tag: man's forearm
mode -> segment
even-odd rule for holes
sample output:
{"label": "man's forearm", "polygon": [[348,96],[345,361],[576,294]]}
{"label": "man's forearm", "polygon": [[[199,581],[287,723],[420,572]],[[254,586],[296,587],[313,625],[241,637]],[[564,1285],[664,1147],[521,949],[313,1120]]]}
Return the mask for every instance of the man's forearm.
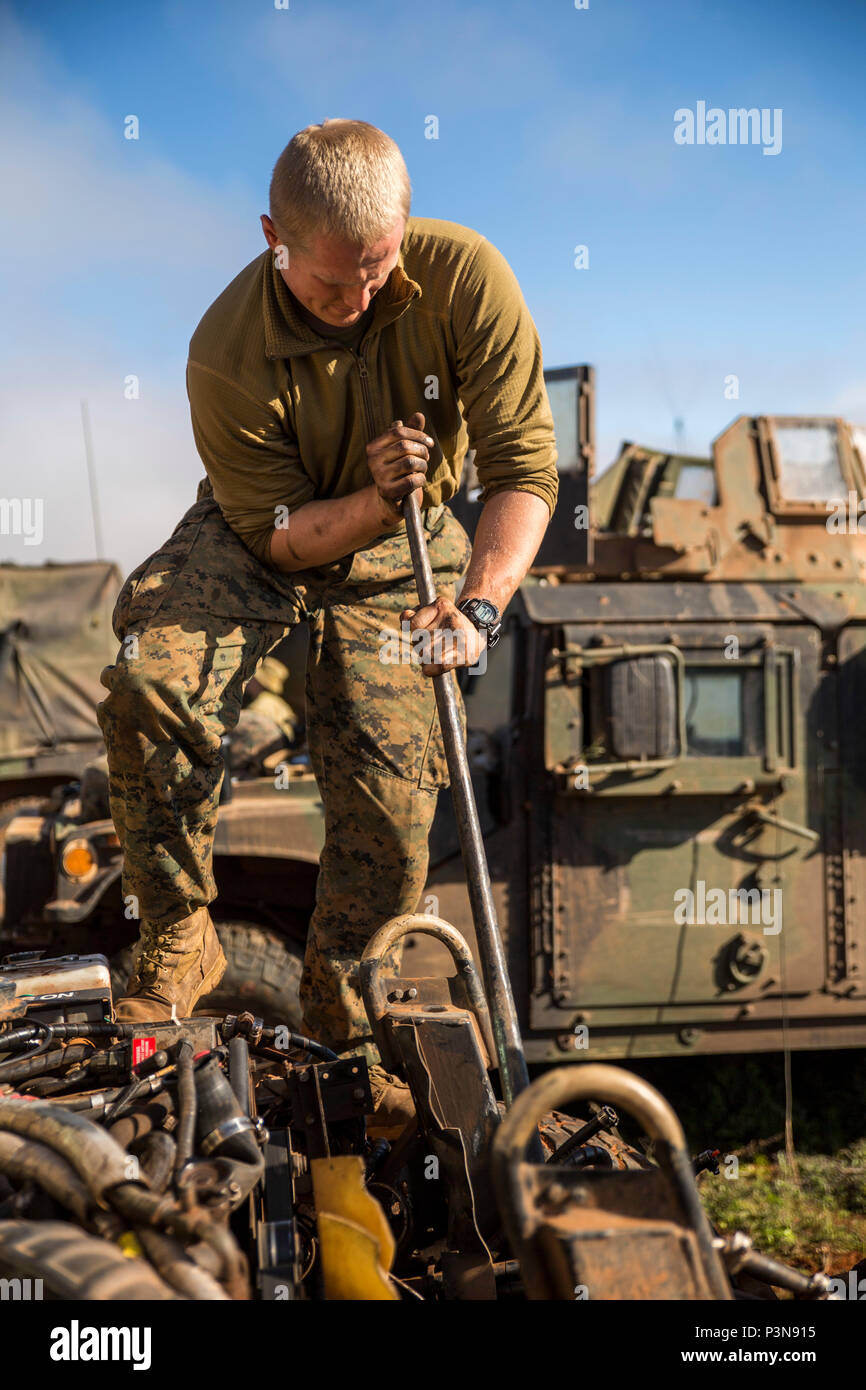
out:
{"label": "man's forearm", "polygon": [[270,541],[270,558],[275,567],[284,572],[291,573],[315,566],[329,563],[366,546],[399,523],[373,484],[343,498],[309,501],[290,515],[288,527],[275,529]]}
{"label": "man's forearm", "polygon": [[496,494],[485,503],[480,516],[473,545],[472,557],[460,596],[461,600],[472,597],[487,598],[503,612],[536,556],[550,519],[549,508],[543,498],[529,492],[503,491]]}

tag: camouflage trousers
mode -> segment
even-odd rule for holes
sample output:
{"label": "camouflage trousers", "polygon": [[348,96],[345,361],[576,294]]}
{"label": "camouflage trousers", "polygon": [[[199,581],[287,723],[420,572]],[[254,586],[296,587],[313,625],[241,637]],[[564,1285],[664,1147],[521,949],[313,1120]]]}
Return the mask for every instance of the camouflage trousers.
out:
{"label": "camouflage trousers", "polygon": [[[130,575],[118,599],[113,620],[121,651],[100,677],[109,694],[97,708],[108,754],[111,811],[124,854],[123,894],[136,896],[140,918],[159,925],[177,921],[216,898],[212,855],[223,769],[221,738],[237,724],[246,683],[260,661],[296,622],[310,624],[306,706],[309,752],[325,811],[325,835],[301,984],[304,1029],[337,1051],[376,1055],[359,991],[358,961],[371,934],[394,914],[415,910],[428,871],[427,839],[439,791],[449,780],[431,680],[414,665],[382,663],[383,634],[399,631],[399,613],[418,602],[405,529],[333,565],[287,576],[261,565],[224,522],[213,499],[204,498],[188,511],[167,543]],[[424,513],[437,592],[453,597],[471,551],[466,533],[446,507]]]}

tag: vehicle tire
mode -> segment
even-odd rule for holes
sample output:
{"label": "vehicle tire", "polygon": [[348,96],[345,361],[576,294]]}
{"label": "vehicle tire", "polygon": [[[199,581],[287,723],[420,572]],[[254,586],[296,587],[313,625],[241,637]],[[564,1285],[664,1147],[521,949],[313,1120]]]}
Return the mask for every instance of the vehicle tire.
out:
{"label": "vehicle tire", "polygon": [[[240,920],[214,921],[227,962],[226,971],[217,989],[200,1001],[196,1012],[225,1014],[249,1011],[269,1024],[284,1023],[294,1030],[300,1029],[301,1011],[299,992],[303,954],[300,944],[256,923]],[[110,959],[113,995],[116,1000],[123,995],[132,967],[132,949],[130,945]]]}
{"label": "vehicle tire", "polygon": [[115,1245],[85,1232],[74,1224],[57,1221],[0,1220],[0,1278],[42,1280],[42,1299],[70,1301],[178,1300],[178,1295],[141,1259],[128,1257]]}
{"label": "vehicle tire", "polygon": [[266,1024],[284,1023],[296,1031],[301,1027],[301,1007],[299,995],[304,949],[296,942],[267,927],[241,920],[217,921],[215,926],[227,959],[227,969],[217,989],[201,1001],[201,1007],[208,1012],[233,1013],[248,1011],[264,1019]]}

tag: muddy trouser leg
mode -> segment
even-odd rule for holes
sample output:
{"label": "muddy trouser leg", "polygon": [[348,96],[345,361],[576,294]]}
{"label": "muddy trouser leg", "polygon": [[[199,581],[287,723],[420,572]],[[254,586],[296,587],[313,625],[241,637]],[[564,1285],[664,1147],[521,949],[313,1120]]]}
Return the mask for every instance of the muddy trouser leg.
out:
{"label": "muddy trouser leg", "polygon": [[201,613],[174,624],[156,620],[140,625],[122,641],[117,661],[103,670],[101,680],[110,693],[97,710],[107,749],[111,812],[124,855],[123,891],[128,915],[159,925],[178,922],[216,897],[212,866],[212,851],[223,768],[221,737],[237,725],[244,687],[259,661],[284,634],[285,625],[263,621],[236,623]]}
{"label": "muddy trouser leg", "polygon": [[[310,754],[325,807],[326,833],[301,985],[305,1032],[342,1053],[356,1053],[378,1061],[359,991],[358,964],[368,939],[389,917],[416,909],[428,869],[428,836],[440,790],[449,781],[431,680],[415,666],[392,660],[401,610],[418,605],[405,532],[370,551],[357,554],[347,581],[326,591],[312,621],[307,690],[307,723]],[[447,512],[445,526],[428,540],[438,593],[452,596],[469,556],[468,540],[460,525]]]}

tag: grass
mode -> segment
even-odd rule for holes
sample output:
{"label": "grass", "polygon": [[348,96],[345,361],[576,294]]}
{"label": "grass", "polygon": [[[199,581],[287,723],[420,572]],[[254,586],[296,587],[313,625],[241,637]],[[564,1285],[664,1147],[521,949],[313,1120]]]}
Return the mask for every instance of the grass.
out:
{"label": "grass", "polygon": [[[803,1270],[837,1274],[849,1268],[866,1254],[866,1055],[861,1049],[836,1052],[795,1053],[792,1057],[792,1126],[795,1166],[788,1165],[785,1154],[785,1092],[783,1060],[779,1053],[733,1058],[689,1058],[626,1064],[658,1088],[679,1114],[692,1154],[709,1147],[737,1156],[736,1176],[707,1174],[699,1178],[700,1193],[710,1219],[722,1234],[744,1230],[758,1250]],[[636,1134],[625,1125],[622,1132],[634,1141]]]}
{"label": "grass", "polygon": [[866,1140],[832,1155],[796,1155],[796,1172],[787,1164],[783,1150],[772,1155],[761,1154],[738,1164],[738,1174],[729,1178],[705,1173],[699,1180],[699,1189],[709,1218],[722,1235],[745,1230],[758,1250],[801,1269],[836,1274],[850,1268],[866,1252]]}

